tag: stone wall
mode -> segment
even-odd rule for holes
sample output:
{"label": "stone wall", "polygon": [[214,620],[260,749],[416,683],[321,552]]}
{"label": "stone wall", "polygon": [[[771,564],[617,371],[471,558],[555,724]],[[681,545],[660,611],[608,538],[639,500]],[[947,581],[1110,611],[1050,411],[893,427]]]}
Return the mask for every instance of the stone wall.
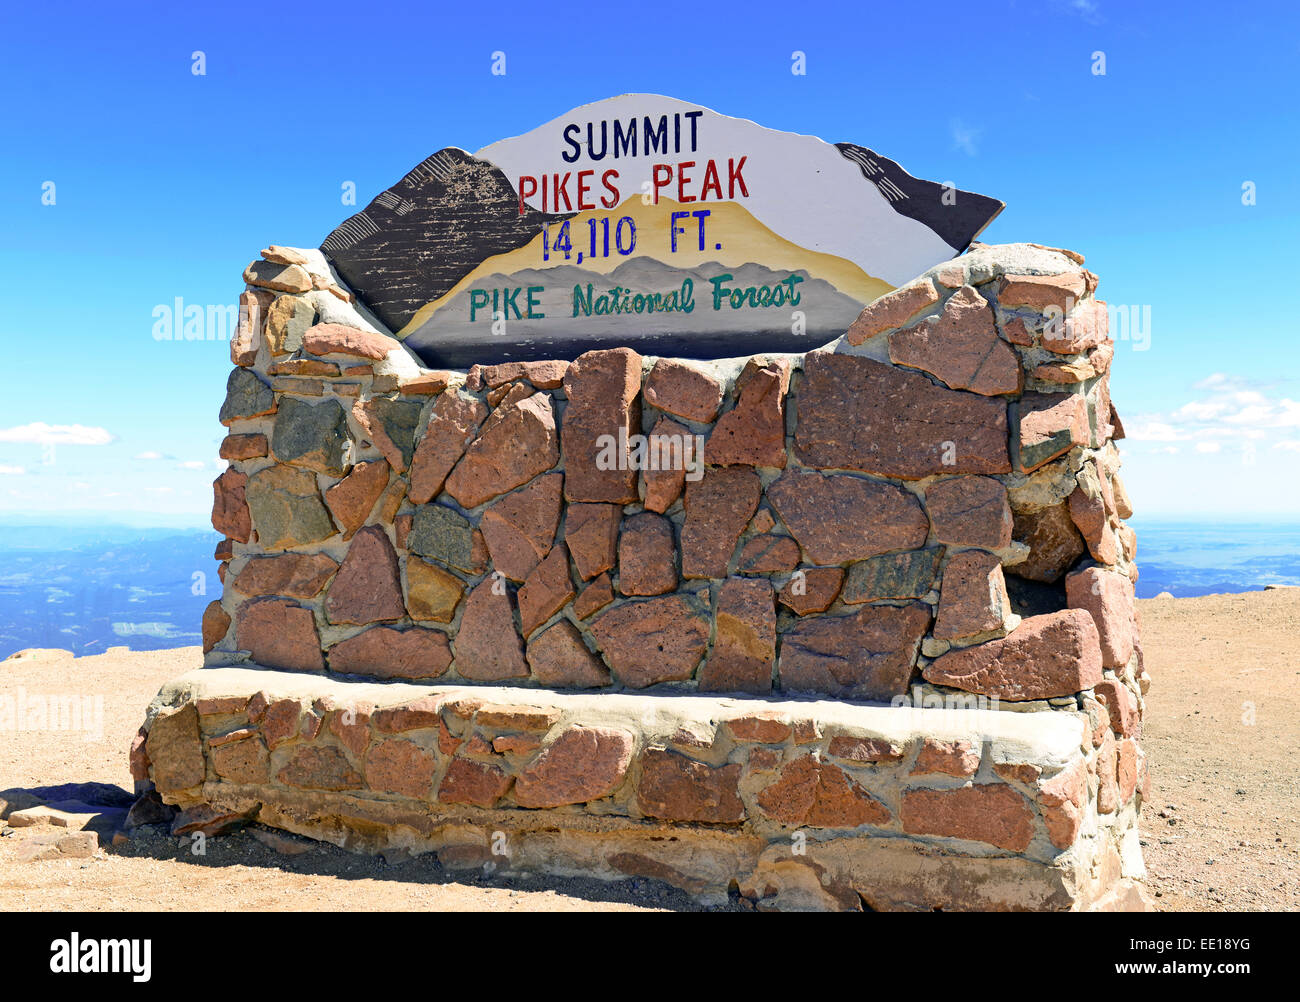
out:
{"label": "stone wall", "polygon": [[[1106,388],[1112,349],[1094,277],[1069,253],[1022,245],[977,249],[871,304],[839,343],[801,356],[762,356],[714,364],[642,357],[629,348],[592,352],[572,361],[510,363],[432,373],[355,311],[325,271],[259,261],[248,269],[246,300],[264,306],[266,321],[242,327],[221,419],[231,430],[221,450],[231,466],[216,482],[213,524],[228,537],[218,550],[225,593],[204,618],[208,661],[372,677],[630,690],[661,684],[702,691],[779,692],[889,701],[922,682],[1008,700],[1073,699],[1110,679],[1129,691],[1125,708],[1140,713],[1140,652],[1133,601],[1134,541],[1114,438],[1122,434]],[[702,464],[691,469],[638,470],[637,435],[654,445],[702,442]]]}
{"label": "stone wall", "polygon": [[[1109,397],[1107,312],[1079,255],[1035,245],[978,246],[870,305],[839,341],[811,352],[710,362],[642,357],[630,348],[590,352],[572,361],[491,364],[460,372],[429,371],[350,297],[318,252],[271,247],[249,269],[222,421],[229,429],[213,510],[224,595],[204,613],[205,676],[159,695],[135,749],[135,772],[176,805],[238,816],[256,802],[268,822],[354,845],[379,824],[389,842],[446,850],[450,818],[497,811],[484,825],[560,808],[637,825],[721,825],[756,852],[731,878],[760,873],[763,852],[788,853],[790,829],[814,829],[821,849],[848,837],[855,860],[882,839],[940,860],[1008,858],[1048,874],[1039,900],[966,898],[965,906],[1078,907],[1101,900],[1141,868],[1135,826],[1147,780],[1139,733],[1146,684],[1133,591],[1135,543],[1115,442],[1123,430]],[[772,705],[738,730],[713,693],[765,697]],[[588,755],[621,763],[597,791],[561,763]],[[484,718],[484,702],[545,709],[536,726]],[[190,748],[187,775],[161,782],[157,764]],[[696,714],[669,732],[648,722],[670,704]],[[654,463],[659,447],[700,445],[693,462]],[[184,744],[158,740],[156,722],[181,716]],[[532,796],[548,768],[566,795]],[[883,894],[877,883],[844,877],[856,895]],[[582,729],[611,725],[616,749]],[[276,670],[248,680],[244,665]]]}

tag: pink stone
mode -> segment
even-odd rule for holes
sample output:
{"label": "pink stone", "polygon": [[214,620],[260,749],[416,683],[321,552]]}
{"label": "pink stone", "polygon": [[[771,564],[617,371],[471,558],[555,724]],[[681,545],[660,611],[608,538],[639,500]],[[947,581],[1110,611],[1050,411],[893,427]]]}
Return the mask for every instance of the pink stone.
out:
{"label": "pink stone", "polygon": [[1096,627],[1088,613],[1078,608],[1026,618],[1009,636],[944,654],[924,669],[923,676],[930,682],[1008,700],[1031,700],[1070,695],[1092,688],[1102,680],[1100,647]]}
{"label": "pink stone", "polygon": [[985,396],[1015,393],[1020,390],[1023,379],[1018,356],[997,334],[993,313],[986,300],[971,286],[965,286],[949,298],[941,313],[911,328],[889,335],[890,358],[894,363],[931,372],[952,389],[967,389]]}
{"label": "pink stone", "polygon": [[326,615],[332,624],[362,624],[399,619],[406,615],[400,582],[396,553],[384,529],[379,526],[368,526],[356,534],[328,591],[325,603]]}

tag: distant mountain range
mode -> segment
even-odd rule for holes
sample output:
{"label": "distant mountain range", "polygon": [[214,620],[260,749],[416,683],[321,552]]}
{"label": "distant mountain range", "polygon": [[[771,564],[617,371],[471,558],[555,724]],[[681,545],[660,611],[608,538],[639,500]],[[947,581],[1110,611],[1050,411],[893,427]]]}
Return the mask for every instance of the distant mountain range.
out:
{"label": "distant mountain range", "polygon": [[126,646],[133,650],[155,650],[200,644],[200,619],[205,605],[222,592],[212,551],[221,536],[213,531],[57,525],[15,527],[11,524],[0,528],[0,660],[27,647],[65,648],[79,655],[101,654],[110,646]]}

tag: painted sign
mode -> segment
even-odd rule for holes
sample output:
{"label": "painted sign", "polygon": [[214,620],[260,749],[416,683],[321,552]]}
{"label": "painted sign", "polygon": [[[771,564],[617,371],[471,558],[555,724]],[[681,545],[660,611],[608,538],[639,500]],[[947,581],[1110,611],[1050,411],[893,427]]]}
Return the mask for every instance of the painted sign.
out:
{"label": "painted sign", "polygon": [[636,93],[585,105],[520,137],[497,142],[471,155],[451,147],[435,153],[330,234],[321,247],[341,276],[372,311],[431,366],[465,367],[476,362],[574,357],[588,349],[626,345],[646,354],[703,358],[732,357],[766,351],[807,351],[841,335],[867,303],[964,249],[1004,206],[995,199],[916,178],[869,148],[768,129],[675,99]]}

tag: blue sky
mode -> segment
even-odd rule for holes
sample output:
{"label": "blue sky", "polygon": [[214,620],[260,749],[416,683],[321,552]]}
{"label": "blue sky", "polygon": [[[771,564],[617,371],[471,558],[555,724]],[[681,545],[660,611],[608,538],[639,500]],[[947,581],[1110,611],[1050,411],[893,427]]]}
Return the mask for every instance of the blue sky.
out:
{"label": "blue sky", "polygon": [[[443,145],[472,149],[527,131],[577,105],[627,91],[661,92],[771,127],[870,145],[918,175],[999,197],[1008,207],[982,238],[990,242],[1031,241],[1077,249],[1103,280],[1098,294],[1144,318],[1141,339],[1118,343],[1111,391],[1128,427],[1124,475],[1141,515],[1294,516],[1300,483],[1300,390],[1290,361],[1300,325],[1291,306],[1296,274],[1284,255],[1300,226],[1297,113],[1300,17],[1292,6],[1051,2],[674,5],[484,5],[294,4],[266,4],[8,5],[0,20],[0,92],[5,94],[0,170],[0,335],[7,366],[0,406],[0,515],[39,511],[149,512],[159,521],[206,523],[222,428],[215,420],[229,366],[225,341],[157,342],[152,334],[157,305],[234,303],[243,266],[267,243],[313,247],[354,208],[340,203],[342,184],[355,182],[359,206]],[[793,51],[806,53],[806,76],[791,74]],[[491,74],[492,52],[506,53],[506,75]],[[1242,204],[1245,183],[1254,183],[1255,205]],[[194,52],[203,52],[205,74],[192,73]]]}

